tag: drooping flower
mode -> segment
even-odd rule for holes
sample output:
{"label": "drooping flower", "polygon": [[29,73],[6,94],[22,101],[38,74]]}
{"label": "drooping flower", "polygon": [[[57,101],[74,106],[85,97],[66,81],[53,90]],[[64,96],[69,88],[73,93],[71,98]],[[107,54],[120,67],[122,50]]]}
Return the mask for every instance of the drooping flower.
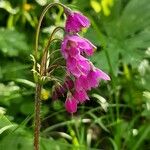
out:
{"label": "drooping flower", "polygon": [[86,101],[87,100],[89,100],[89,98],[86,92],[87,91],[82,90],[80,91],[75,91],[73,96],[77,101],[78,102],[82,103]]}
{"label": "drooping flower", "polygon": [[105,73],[101,70],[92,66],[93,67],[86,76],[83,75],[76,79],[75,82],[75,89],[78,91],[83,90],[87,90],[85,91],[90,90],[92,89],[90,88],[94,88],[98,87],[99,83],[101,79],[104,80],[110,80],[110,77]]}
{"label": "drooping flower", "polygon": [[76,77],[81,77],[79,76],[84,75],[88,73],[90,69],[90,64],[88,60],[82,56],[81,55],[77,57],[68,57],[67,61],[66,59],[67,72],[70,73]]}
{"label": "drooping flower", "polygon": [[101,79],[104,80],[110,80],[110,77],[105,73],[101,70],[97,68],[92,69],[88,74],[87,77],[88,83],[91,88],[95,88],[98,87],[99,83],[99,82]]}
{"label": "drooping flower", "polygon": [[87,79],[87,75],[83,75],[75,79],[75,87],[76,91],[77,91],[86,90],[84,91],[90,90],[90,87]]}
{"label": "drooping flower", "polygon": [[68,90],[70,90],[74,88],[74,84],[73,80],[68,77],[66,77],[65,81],[61,86],[57,86],[52,93],[52,100],[56,100],[57,99],[61,96],[65,94]]}
{"label": "drooping flower", "polygon": [[86,54],[89,56],[93,55],[94,51],[96,48],[90,41],[77,35],[66,35],[62,43],[61,47],[61,51],[65,59],[67,59],[69,55],[72,56],[76,56],[84,52]]}
{"label": "drooping flower", "polygon": [[[82,14],[77,12],[73,12],[69,9],[66,9],[65,11],[67,18],[65,28],[66,34],[62,42],[61,47],[61,52],[66,61],[66,68],[67,74],[69,74],[73,80],[74,81],[73,88],[69,89],[68,88],[69,93],[65,102],[65,106],[66,110],[70,113],[75,113],[77,110],[77,105],[78,103],[82,103],[89,99],[87,92],[93,88],[99,87],[98,86],[101,79],[106,80],[110,80],[109,76],[99,69],[94,66],[85,56],[89,56],[93,55],[94,51],[96,48],[90,41],[84,38],[79,36],[77,33],[83,29],[81,28],[85,28],[90,26],[90,23],[88,19]],[[64,88],[60,89],[62,94],[66,88],[64,84]]]}
{"label": "drooping flower", "polygon": [[77,110],[77,102],[75,98],[69,93],[65,102],[65,106],[66,110],[70,113],[75,113]]}
{"label": "drooping flower", "polygon": [[77,12],[73,12],[69,11],[70,12],[66,12],[67,18],[66,22],[65,29],[67,32],[74,32],[76,33],[82,30],[82,28],[86,28],[90,26],[90,22],[88,18],[86,17],[81,13]]}

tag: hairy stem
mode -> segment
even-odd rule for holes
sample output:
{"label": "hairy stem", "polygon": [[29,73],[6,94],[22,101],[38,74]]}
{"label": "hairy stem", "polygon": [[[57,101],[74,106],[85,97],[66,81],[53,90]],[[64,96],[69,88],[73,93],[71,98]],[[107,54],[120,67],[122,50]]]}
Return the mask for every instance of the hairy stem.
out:
{"label": "hairy stem", "polygon": [[[40,128],[41,124],[40,119],[40,106],[41,104],[40,97],[42,85],[41,84],[39,79],[36,84],[35,102],[35,114],[34,121],[35,125],[34,130],[34,150],[39,150],[39,144]],[[37,70],[37,56],[38,46],[40,30],[41,24],[46,13],[50,8],[54,6],[58,6],[58,5],[64,8],[66,8],[67,7],[62,4],[58,3],[52,3],[48,5],[47,6],[43,11],[40,17],[37,28],[36,32],[35,43],[34,55],[35,57],[35,70]],[[60,27],[59,27],[55,29],[51,35],[46,46],[43,51],[44,52],[43,55],[41,62],[40,73],[41,76],[45,74],[46,70],[46,66],[47,56],[48,49],[52,40],[52,37],[55,33],[56,32],[60,29],[62,28]]]}
{"label": "hairy stem", "polygon": [[40,107],[41,103],[40,105],[41,101],[40,99],[41,91],[42,86],[38,83],[36,85],[35,101],[35,111],[34,126],[35,124],[34,133],[34,150],[39,150],[39,142],[40,128],[41,124],[40,117]]}

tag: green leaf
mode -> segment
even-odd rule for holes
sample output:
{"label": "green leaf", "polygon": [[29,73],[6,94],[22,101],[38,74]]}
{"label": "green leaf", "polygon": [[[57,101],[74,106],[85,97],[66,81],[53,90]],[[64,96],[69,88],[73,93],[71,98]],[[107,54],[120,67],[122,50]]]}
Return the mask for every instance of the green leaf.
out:
{"label": "green leaf", "polygon": [[[114,73],[118,75],[118,69],[120,65],[120,63],[130,64],[133,68],[137,68],[140,62],[144,59],[145,55],[145,51],[150,44],[150,15],[149,11],[150,9],[149,0],[144,0],[140,1],[136,0],[129,0],[131,1],[127,1],[127,5],[124,9],[120,8],[123,6],[119,5],[117,0],[116,5],[114,11],[113,9],[112,15],[106,18],[101,18],[104,20],[98,20],[98,18],[93,18],[94,26],[94,28],[96,23],[97,28],[95,28],[97,33],[101,32],[103,38],[99,39],[99,41],[104,41],[102,46],[104,46],[104,51],[97,52],[93,58],[91,59],[94,60],[95,58],[95,62],[97,66],[102,68],[102,69],[106,70],[111,69],[108,67],[107,60],[105,54],[105,48],[108,52],[110,57],[110,61],[113,68]],[[113,15],[116,10],[115,9],[122,10],[118,15],[114,16]],[[94,33],[93,35],[90,37],[94,37]]]}
{"label": "green leaf", "polygon": [[17,61],[14,61],[12,62],[8,60],[7,62],[5,61],[0,64],[0,68],[1,70],[0,75],[0,79],[4,80],[2,81],[8,80],[6,81],[15,80],[17,78],[27,78],[27,76],[29,72],[28,73],[29,69],[29,65],[28,64],[24,64]]}
{"label": "green leaf", "polygon": [[33,148],[33,140],[30,134],[29,136],[27,132],[25,133],[15,133],[17,132],[14,133],[4,137],[0,142],[0,146],[1,150],[20,150],[18,149],[23,150],[32,150]]}
{"label": "green leaf", "polygon": [[21,33],[15,30],[11,30],[2,28],[0,28],[0,52],[1,50],[3,54],[9,56],[18,56],[20,53],[25,54],[25,51],[26,53],[29,49],[28,45],[26,41],[27,41],[24,33]]}
{"label": "green leaf", "polygon": [[113,150],[118,150],[117,144],[115,142],[112,138],[109,138],[109,139],[113,146]]}
{"label": "green leaf", "polygon": [[133,144],[132,150],[138,150],[140,146],[145,140],[149,135],[150,133],[150,126],[142,126],[140,130],[141,133],[139,138],[135,141],[135,144]]}
{"label": "green leaf", "polygon": [[0,8],[2,8],[6,10],[7,11],[12,14],[16,14],[18,10],[19,9],[16,9],[12,8],[12,7],[9,1],[5,1],[3,0],[1,1],[0,2]]}
{"label": "green leaf", "polygon": [[8,129],[16,126],[17,125],[8,125],[0,129],[0,134],[1,134]]}
{"label": "green leaf", "polygon": [[6,126],[12,125],[12,124],[5,115],[1,115],[0,113],[0,129]]}

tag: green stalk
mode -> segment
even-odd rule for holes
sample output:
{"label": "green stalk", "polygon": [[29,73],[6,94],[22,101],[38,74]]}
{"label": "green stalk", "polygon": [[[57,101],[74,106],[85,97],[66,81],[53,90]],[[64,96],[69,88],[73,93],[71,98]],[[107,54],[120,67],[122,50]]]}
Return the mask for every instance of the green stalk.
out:
{"label": "green stalk", "polygon": [[40,17],[37,28],[36,32],[35,43],[35,59],[37,60],[38,44],[39,40],[39,36],[41,24],[44,17],[47,12],[51,7],[59,5],[60,6],[64,8],[64,9],[67,7],[60,3],[51,3],[48,5],[47,6],[43,11]]}
{"label": "green stalk", "polygon": [[119,101],[118,92],[116,87],[115,76],[113,71],[113,67],[112,67],[109,55],[107,50],[106,49],[105,47],[105,53],[107,60],[110,70],[112,77],[111,76],[112,86],[114,91],[116,106],[117,120],[119,119]]}
{"label": "green stalk", "polygon": [[[39,145],[40,129],[41,124],[40,117],[40,112],[41,102],[40,98],[42,86],[40,79],[39,78],[36,84],[35,99],[35,109],[34,126],[34,150],[39,150]],[[64,8],[64,9],[67,7],[62,4],[58,3],[52,3],[48,5],[47,6],[43,11],[40,17],[37,28],[36,32],[35,43],[34,55],[35,57],[35,70],[37,70],[37,63],[38,57],[37,59],[38,46],[40,30],[41,24],[44,17],[46,13],[51,7],[59,5],[60,6]],[[44,52],[43,55],[41,62],[40,73],[41,76],[45,74],[46,74],[46,67],[47,57],[48,49],[52,40],[52,36],[62,27],[59,27],[55,29],[54,30],[49,39],[46,46],[43,51]]]}
{"label": "green stalk", "polygon": [[42,87],[38,82],[36,85],[35,101],[35,110],[34,125],[35,125],[34,132],[34,150],[39,150],[39,142],[40,128],[41,123],[40,118],[40,111],[41,103],[40,96]]}

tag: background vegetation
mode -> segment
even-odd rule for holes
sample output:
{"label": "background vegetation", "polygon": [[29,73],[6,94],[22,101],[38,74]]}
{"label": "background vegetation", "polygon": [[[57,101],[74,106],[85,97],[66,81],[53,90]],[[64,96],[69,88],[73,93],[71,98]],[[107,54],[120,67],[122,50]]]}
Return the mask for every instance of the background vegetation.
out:
{"label": "background vegetation", "polygon": [[[74,116],[70,116],[64,109],[64,102],[65,98],[61,98],[57,101],[51,101],[51,92],[53,88],[50,84],[46,86],[42,93],[42,111],[41,116],[42,120],[41,135],[41,150],[98,150],[102,149],[107,150],[150,150],[150,67],[149,63],[150,57],[150,0],[59,0],[73,9],[80,11],[90,18],[92,25],[88,30],[81,33],[95,44],[98,48],[94,55],[91,59],[95,65],[108,73],[111,77],[111,82],[105,83],[101,82],[100,87],[90,93],[90,101],[79,107],[78,111]],[[0,3],[0,150],[33,150],[33,130],[34,94],[35,86],[31,70],[33,64],[29,55],[33,53],[36,26],[41,12],[45,5],[55,1],[51,0],[1,0]],[[41,50],[48,36],[54,27],[59,25],[64,26],[64,17],[62,14],[62,9],[58,7],[51,10],[46,16],[42,25],[40,44]],[[63,78],[61,72],[58,70],[56,76]],[[59,32],[58,37],[63,36]]]}

